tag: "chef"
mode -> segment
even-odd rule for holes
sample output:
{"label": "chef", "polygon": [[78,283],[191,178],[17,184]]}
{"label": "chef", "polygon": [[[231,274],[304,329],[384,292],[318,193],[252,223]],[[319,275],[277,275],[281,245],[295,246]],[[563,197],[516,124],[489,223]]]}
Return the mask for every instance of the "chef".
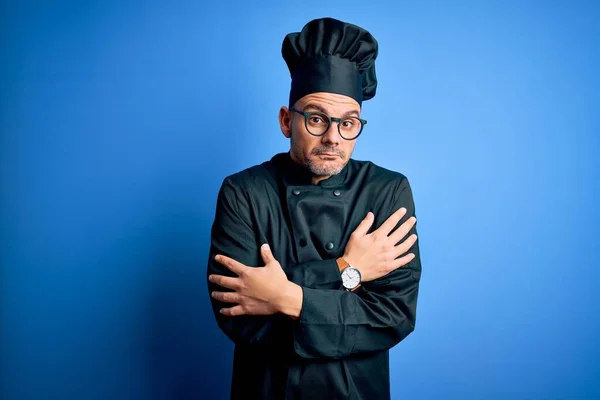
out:
{"label": "chef", "polygon": [[226,177],[219,190],[211,240],[207,272],[210,297],[218,327],[235,343],[231,399],[358,399],[377,400],[390,399],[389,350],[414,331],[421,266],[416,230],[415,208],[411,188],[405,176],[370,162],[351,159],[356,142],[368,123],[361,114],[362,102],[374,97],[377,86],[375,63],[379,45],[370,33],[358,26],[330,18],[322,18],[308,22],[301,31],[288,34],[283,41],[282,54],[291,74],[290,102],[279,110],[280,129],[291,145],[289,151],[274,155],[270,160]]}

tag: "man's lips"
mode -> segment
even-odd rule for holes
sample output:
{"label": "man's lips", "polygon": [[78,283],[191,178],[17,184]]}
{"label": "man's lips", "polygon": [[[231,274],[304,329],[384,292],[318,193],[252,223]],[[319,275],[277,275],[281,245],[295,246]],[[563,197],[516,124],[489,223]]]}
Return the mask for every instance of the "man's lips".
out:
{"label": "man's lips", "polygon": [[332,157],[339,157],[339,154],[335,153],[329,153],[323,152],[325,153],[318,153],[318,155],[320,155]]}

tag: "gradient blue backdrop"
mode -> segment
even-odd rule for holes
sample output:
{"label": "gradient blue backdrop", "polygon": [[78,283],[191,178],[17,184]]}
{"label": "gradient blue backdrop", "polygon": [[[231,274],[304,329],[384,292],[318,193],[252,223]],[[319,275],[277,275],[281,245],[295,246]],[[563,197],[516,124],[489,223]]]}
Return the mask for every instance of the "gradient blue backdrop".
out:
{"label": "gradient blue backdrop", "polygon": [[369,124],[353,155],[405,173],[413,185],[419,222],[423,270],[416,331],[390,352],[393,399],[600,399],[599,194],[600,190],[600,7],[598,2],[571,1],[555,2],[394,2],[322,1],[239,4],[232,2],[149,3],[137,2],[3,2],[0,24],[1,232],[1,399],[224,399],[228,396],[233,346],[214,324],[205,283],[205,267],[217,191],[223,177],[287,150],[289,145],[278,129],[277,111],[288,100],[289,74],[279,52],[283,36],[315,17],[332,16],[359,24],[372,32],[380,44],[378,95],[363,106]]}

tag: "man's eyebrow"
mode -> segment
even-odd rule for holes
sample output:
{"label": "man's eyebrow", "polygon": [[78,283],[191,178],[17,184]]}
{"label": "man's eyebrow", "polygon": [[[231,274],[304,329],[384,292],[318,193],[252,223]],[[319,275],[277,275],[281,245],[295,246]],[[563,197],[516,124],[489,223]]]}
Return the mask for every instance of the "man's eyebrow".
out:
{"label": "man's eyebrow", "polygon": [[[308,103],[303,107],[303,111],[305,111],[308,109],[314,109],[328,115],[330,114],[321,106],[317,104],[313,103]],[[357,110],[352,110],[347,112],[341,117],[346,117],[354,115],[355,116],[360,116],[360,112]]]}
{"label": "man's eyebrow", "polygon": [[317,104],[311,103],[307,103],[303,108],[304,112],[305,111],[308,109],[314,109],[323,113],[327,114],[327,112],[324,108]]}

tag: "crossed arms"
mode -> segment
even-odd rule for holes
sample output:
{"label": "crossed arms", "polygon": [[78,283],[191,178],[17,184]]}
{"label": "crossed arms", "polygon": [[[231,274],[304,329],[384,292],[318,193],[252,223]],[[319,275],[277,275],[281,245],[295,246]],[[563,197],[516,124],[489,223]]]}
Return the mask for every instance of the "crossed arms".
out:
{"label": "crossed arms", "polygon": [[213,227],[208,269],[211,302],[219,326],[235,344],[254,344],[289,347],[291,342],[296,353],[304,358],[340,358],[359,353],[385,350],[392,347],[414,330],[420,268],[419,252],[416,235],[413,198],[408,181],[404,178],[399,184],[393,200],[394,213],[372,232],[368,233],[376,218],[370,212],[352,234],[346,246],[343,258],[361,271],[363,285],[353,293],[342,289],[339,270],[335,259],[313,261],[293,266],[281,266],[267,245],[261,246],[259,257],[256,233],[251,224],[249,205],[240,189],[228,179],[223,182],[217,202],[217,210]]}

